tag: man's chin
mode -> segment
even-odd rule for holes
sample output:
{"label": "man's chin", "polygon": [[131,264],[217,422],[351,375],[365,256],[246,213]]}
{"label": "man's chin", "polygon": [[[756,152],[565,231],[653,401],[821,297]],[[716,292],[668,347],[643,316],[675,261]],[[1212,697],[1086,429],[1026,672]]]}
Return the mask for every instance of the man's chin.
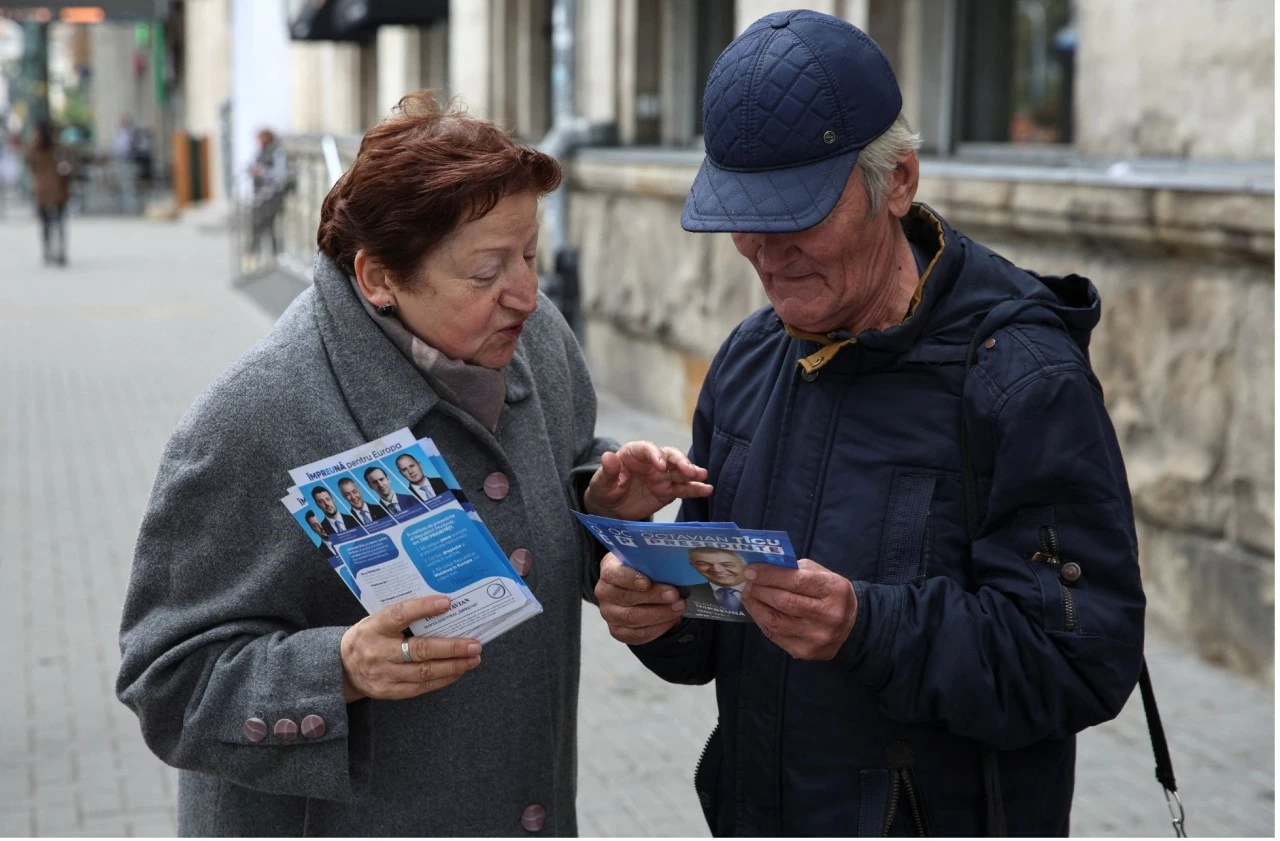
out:
{"label": "man's chin", "polygon": [[834,320],[823,308],[814,306],[812,301],[797,301],[793,299],[784,299],[780,301],[771,302],[780,319],[790,327],[807,332],[824,334],[836,330],[839,326],[832,326]]}

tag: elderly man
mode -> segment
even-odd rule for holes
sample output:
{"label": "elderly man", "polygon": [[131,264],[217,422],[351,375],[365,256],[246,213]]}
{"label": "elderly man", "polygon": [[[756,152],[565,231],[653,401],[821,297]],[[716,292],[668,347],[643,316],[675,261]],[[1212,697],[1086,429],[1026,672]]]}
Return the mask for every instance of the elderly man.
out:
{"label": "elderly man", "polygon": [[1095,288],[1081,276],[1043,277],[1024,271],[959,232],[915,199],[919,140],[901,116],[901,95],[888,61],[870,38],[845,22],[813,12],[784,12],[760,19],[730,45],[712,70],[705,94],[706,156],[681,219],[687,231],[730,231],[737,250],[754,266],[771,304],[735,327],[710,366],[694,418],[692,459],[710,468],[711,498],[685,501],[682,518],[787,531],[803,559],[798,570],[752,565],[743,602],[755,625],[686,620],[675,588],[653,584],[606,557],[596,595],[612,633],[666,681],[695,684],[716,680],[719,722],[698,769],[697,788],[716,835],[1066,835],[1074,781],[1075,734],[1120,712],[1141,669],[1144,607],[1131,503],[1120,452],[1085,348],[1101,311]]}

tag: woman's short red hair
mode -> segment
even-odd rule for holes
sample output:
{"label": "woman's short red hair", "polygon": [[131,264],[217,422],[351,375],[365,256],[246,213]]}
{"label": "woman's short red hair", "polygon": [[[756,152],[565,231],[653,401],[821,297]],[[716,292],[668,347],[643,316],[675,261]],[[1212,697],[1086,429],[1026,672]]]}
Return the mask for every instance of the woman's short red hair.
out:
{"label": "woman's short red hair", "polygon": [[491,122],[471,117],[457,104],[442,104],[431,90],[405,95],[388,119],[371,129],[364,137],[353,165],[334,185],[322,205],[317,246],[347,272],[353,275],[355,254],[363,248],[402,281],[411,282],[422,259],[460,225],[486,215],[503,197],[531,191],[540,196],[555,190],[561,180],[561,168],[554,158],[518,143]]}

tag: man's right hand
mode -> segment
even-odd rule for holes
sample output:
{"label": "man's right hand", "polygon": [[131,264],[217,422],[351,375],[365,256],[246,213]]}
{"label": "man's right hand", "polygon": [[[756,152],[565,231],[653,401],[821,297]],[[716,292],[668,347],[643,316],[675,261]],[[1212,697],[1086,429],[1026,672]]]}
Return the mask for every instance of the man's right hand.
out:
{"label": "man's right hand", "polygon": [[622,642],[634,645],[652,641],[673,627],[681,620],[686,605],[674,586],[655,583],[635,570],[625,566],[611,553],[605,556],[600,565],[600,577],[594,591],[602,616],[608,625],[612,636]]}

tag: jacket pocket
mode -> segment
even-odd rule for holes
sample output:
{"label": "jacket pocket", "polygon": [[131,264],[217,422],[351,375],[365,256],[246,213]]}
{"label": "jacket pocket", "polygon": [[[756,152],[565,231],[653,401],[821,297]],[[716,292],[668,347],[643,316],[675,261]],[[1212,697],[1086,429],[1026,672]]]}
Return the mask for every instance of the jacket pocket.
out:
{"label": "jacket pocket", "polygon": [[904,584],[922,582],[927,576],[932,554],[931,518],[933,498],[937,480],[936,476],[904,473],[895,473],[892,484],[883,528],[875,581],[884,584]]}
{"label": "jacket pocket", "polygon": [[712,483],[715,489],[711,499],[710,516],[713,521],[725,521],[729,520],[738,485],[742,476],[749,448],[749,441],[730,434],[716,427],[713,432],[707,467],[709,475],[708,481]]}
{"label": "jacket pocket", "polygon": [[864,769],[859,773],[859,796],[858,837],[875,837],[881,835],[887,825],[891,779],[889,769]]}
{"label": "jacket pocket", "polygon": [[1066,503],[1035,510],[1033,515],[1024,514],[1027,530],[1019,539],[1041,585],[1044,604],[1044,621],[1046,630],[1111,639],[1133,645],[1141,644],[1144,606],[1136,545],[1132,535],[1132,519],[1127,506],[1120,499],[1086,503]]}
{"label": "jacket pocket", "polygon": [[[1046,602],[1052,605],[1052,596],[1056,588],[1059,604],[1049,608],[1046,614],[1046,623],[1053,622],[1056,629],[1069,632],[1077,631],[1078,623],[1077,610],[1074,597],[1068,585],[1072,585],[1080,579],[1080,568],[1078,564],[1063,558],[1059,533],[1056,524],[1039,525],[1038,536],[1040,549],[1031,556],[1037,567],[1037,572],[1045,589]],[[1060,619],[1061,625],[1055,624]]]}

